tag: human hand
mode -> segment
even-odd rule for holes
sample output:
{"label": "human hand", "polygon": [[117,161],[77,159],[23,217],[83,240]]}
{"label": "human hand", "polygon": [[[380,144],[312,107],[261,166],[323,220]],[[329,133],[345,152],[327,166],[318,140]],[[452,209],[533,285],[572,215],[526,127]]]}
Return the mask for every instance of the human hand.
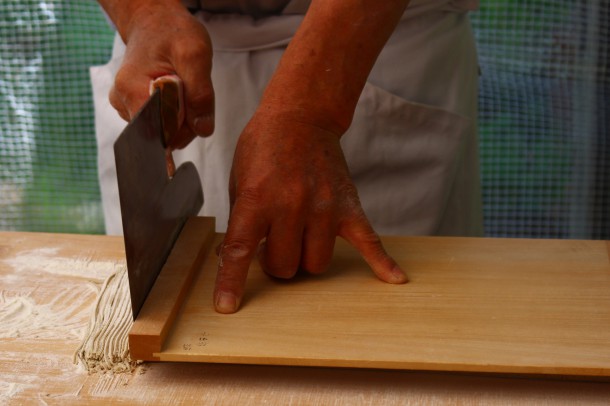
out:
{"label": "human hand", "polygon": [[183,6],[168,2],[161,5],[147,5],[132,11],[127,23],[122,25],[121,35],[126,43],[126,49],[123,63],[116,76],[114,86],[110,93],[110,101],[113,106],[125,120],[131,120],[149,97],[150,82],[164,75],[176,75],[183,81],[185,117],[177,132],[171,139],[169,147],[173,149],[186,147],[197,135],[204,136],[210,135],[214,129],[214,94],[211,81],[212,49],[210,39],[205,29]]}
{"label": "human hand", "polygon": [[233,313],[238,309],[243,295],[249,266],[257,251],[263,269],[270,275],[280,278],[290,278],[300,269],[316,274],[326,270],[331,260],[336,236],[343,237],[356,248],[381,280],[391,283],[405,283],[408,279],[392,258],[388,256],[366,217],[360,204],[355,186],[351,180],[339,141],[339,135],[316,125],[259,109],[240,136],[234,158],[230,182],[231,211],[227,232],[219,250],[219,264],[214,297],[216,310],[221,313]]}

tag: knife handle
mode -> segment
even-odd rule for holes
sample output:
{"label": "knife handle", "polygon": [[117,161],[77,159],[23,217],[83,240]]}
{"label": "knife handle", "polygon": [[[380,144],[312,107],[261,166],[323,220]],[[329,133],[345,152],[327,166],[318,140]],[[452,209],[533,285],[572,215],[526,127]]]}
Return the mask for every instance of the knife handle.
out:
{"label": "knife handle", "polygon": [[161,94],[161,120],[163,131],[163,136],[161,141],[165,149],[167,172],[170,179],[173,177],[176,169],[172,154],[172,150],[169,146],[172,139],[177,133],[184,121],[185,117],[183,97],[183,85],[181,79],[175,75],[164,75],[150,82],[150,95],[158,90]]}
{"label": "knife handle", "polygon": [[182,81],[177,75],[164,75],[150,82],[150,92],[151,96],[158,88],[161,93],[161,116],[163,131],[163,145],[166,149],[170,145],[172,139],[178,131],[184,121],[185,117],[183,97],[183,86]]}

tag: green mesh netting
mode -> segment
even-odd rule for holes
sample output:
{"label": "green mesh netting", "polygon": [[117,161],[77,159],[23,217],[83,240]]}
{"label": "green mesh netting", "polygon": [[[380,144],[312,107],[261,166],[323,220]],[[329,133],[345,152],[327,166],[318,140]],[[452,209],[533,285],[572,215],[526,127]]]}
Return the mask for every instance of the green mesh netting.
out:
{"label": "green mesh netting", "polygon": [[[479,49],[481,69],[480,115],[482,176],[486,235],[490,236],[583,238],[610,238],[610,180],[608,114],[610,96],[608,43],[610,15],[608,1],[488,1],[482,2],[480,11],[471,14]],[[4,0],[0,3],[0,229],[63,232],[100,233],[104,231],[97,178],[93,110],[88,67],[106,62],[110,55],[113,33],[95,1],[77,0],[30,1]]]}
{"label": "green mesh netting", "polygon": [[93,107],[88,70],[90,65],[103,63],[109,59],[113,33],[96,3],[92,1],[42,1],[2,0],[0,7],[0,229],[63,232],[100,233],[104,230],[96,168],[96,149],[93,118]]}
{"label": "green mesh netting", "polygon": [[482,1],[481,10],[472,15],[482,68],[480,102],[481,156],[486,234],[496,236],[510,236],[596,238],[610,238],[610,173],[608,137],[608,103],[610,92],[608,41],[610,20],[608,1],[573,2],[569,1],[505,1]]}

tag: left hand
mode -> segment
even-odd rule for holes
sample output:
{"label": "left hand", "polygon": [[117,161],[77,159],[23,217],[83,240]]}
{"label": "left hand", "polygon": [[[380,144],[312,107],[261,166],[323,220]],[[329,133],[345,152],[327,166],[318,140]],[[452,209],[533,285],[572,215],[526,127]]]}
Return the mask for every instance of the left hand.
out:
{"label": "left hand", "polygon": [[227,232],[219,252],[220,258],[214,298],[217,312],[232,313],[238,310],[243,295],[249,266],[258,250],[262,268],[270,275],[281,278],[290,278],[300,269],[313,273],[320,273],[326,270],[331,260],[336,236],[342,236],[357,249],[381,280],[391,283],[405,283],[408,279],[393,259],[387,254],[365,215],[359,201],[356,188],[350,178],[346,162],[339,143],[340,135],[315,124],[279,113],[272,108],[261,107],[240,136],[234,158],[230,182],[231,211]]}

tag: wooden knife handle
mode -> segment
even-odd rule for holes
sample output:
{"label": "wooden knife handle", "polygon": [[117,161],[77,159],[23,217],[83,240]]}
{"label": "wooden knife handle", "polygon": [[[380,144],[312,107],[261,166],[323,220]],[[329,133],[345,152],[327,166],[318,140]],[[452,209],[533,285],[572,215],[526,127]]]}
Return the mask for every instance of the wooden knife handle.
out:
{"label": "wooden knife handle", "polygon": [[166,162],[168,177],[172,178],[176,170],[171,148],[169,146],[173,137],[175,136],[184,121],[185,117],[183,97],[183,85],[181,79],[175,75],[165,75],[150,82],[150,94],[153,94],[158,88],[161,93],[161,119],[163,130],[163,138],[161,141],[166,151]]}
{"label": "wooden knife handle", "polygon": [[165,75],[153,80],[150,85],[150,95],[158,88],[161,93],[161,116],[163,129],[164,139],[162,140],[164,147],[168,147],[171,143],[171,141],[184,121],[185,117],[183,97],[183,85],[181,79],[175,75]]}

